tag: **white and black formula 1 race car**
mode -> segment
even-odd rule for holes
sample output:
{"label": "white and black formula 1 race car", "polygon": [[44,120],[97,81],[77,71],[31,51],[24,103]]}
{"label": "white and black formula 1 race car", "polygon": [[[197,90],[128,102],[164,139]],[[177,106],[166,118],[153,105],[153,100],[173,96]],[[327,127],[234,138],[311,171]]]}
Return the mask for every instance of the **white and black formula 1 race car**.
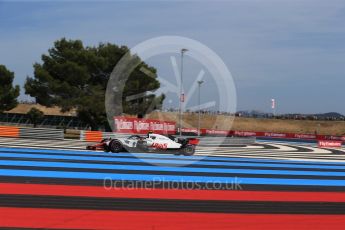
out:
{"label": "white and black formula 1 race car", "polygon": [[122,152],[151,152],[168,153],[172,153],[176,155],[181,155],[190,156],[194,154],[196,147],[199,143],[199,139],[193,138],[181,138],[170,135],[166,136],[158,134],[150,133],[146,136],[133,135],[126,138],[116,138],[114,139],[110,138],[104,139],[99,143],[95,145],[91,145],[87,146],[87,150],[102,150],[106,152],[111,152],[115,153]]}

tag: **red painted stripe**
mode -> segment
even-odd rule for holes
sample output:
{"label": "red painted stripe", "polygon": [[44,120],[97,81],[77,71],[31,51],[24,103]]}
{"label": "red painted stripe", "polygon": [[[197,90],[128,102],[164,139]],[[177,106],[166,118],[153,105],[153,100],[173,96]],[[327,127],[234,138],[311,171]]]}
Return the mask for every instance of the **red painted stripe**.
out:
{"label": "red painted stripe", "polygon": [[253,229],[263,229],[267,230],[286,229],[311,229],[315,230],[324,229],[344,229],[345,223],[345,219],[343,215],[299,215],[277,214],[220,214],[200,213],[170,212],[155,212],[133,211],[103,211],[81,210],[48,209],[28,208],[0,208],[0,226],[5,227],[49,228],[61,228],[98,229],[146,229],[150,230],[189,229],[244,229],[248,230]]}
{"label": "red painted stripe", "polygon": [[269,201],[322,202],[345,202],[345,192],[302,192],[280,191],[256,191],[222,190],[197,190],[157,189],[131,188],[112,188],[108,190],[102,187],[94,186],[47,185],[41,184],[27,184],[5,183],[0,183],[0,194],[43,195],[71,196],[92,197],[123,198],[141,198],[174,199],[205,200],[253,201]]}

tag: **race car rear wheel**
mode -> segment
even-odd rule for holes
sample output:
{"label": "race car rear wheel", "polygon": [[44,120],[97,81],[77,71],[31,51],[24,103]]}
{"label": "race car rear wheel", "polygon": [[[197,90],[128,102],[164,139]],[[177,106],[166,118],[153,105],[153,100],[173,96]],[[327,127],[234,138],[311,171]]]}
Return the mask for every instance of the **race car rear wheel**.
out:
{"label": "race car rear wheel", "polygon": [[120,141],[116,140],[112,140],[110,144],[109,143],[110,150],[111,152],[116,153],[120,152],[123,148],[122,143]]}
{"label": "race car rear wheel", "polygon": [[186,145],[183,149],[183,155],[188,156],[192,156],[195,152],[195,146],[193,145]]}

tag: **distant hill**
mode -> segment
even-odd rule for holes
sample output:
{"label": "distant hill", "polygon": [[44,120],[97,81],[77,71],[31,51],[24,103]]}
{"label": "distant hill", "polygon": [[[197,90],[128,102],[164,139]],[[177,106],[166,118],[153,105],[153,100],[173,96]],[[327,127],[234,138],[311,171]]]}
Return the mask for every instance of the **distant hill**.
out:
{"label": "distant hill", "polygon": [[[329,118],[338,119],[344,119],[345,117],[345,116],[337,112],[327,112],[329,113],[311,114],[303,114],[299,113],[287,114],[279,114],[279,116],[290,117],[314,117],[318,119],[325,119]],[[269,113],[256,110],[250,110],[252,111],[246,110],[248,111],[239,111],[236,113],[243,117],[253,117],[262,118],[267,117],[271,117],[274,115],[271,113]]]}
{"label": "distant hill", "polygon": [[333,119],[340,120],[345,118],[345,116],[339,113],[335,112],[327,112],[329,113],[313,114],[283,114],[280,116],[295,117],[313,117],[321,120],[326,119]]}
{"label": "distant hill", "polygon": [[345,116],[339,113],[335,112],[330,112],[328,113],[318,114],[314,114],[314,116],[321,118],[331,117],[340,118],[344,118]]}
{"label": "distant hill", "polygon": [[256,118],[270,117],[274,115],[272,113],[268,113],[257,110],[250,110],[252,111],[247,110],[245,111],[239,111],[236,113],[243,117],[258,117]]}

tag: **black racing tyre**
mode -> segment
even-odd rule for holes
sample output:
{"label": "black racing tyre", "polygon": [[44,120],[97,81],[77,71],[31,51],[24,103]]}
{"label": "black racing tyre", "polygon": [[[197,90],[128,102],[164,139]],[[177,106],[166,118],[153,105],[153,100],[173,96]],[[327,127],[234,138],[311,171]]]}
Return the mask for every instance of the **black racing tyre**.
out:
{"label": "black racing tyre", "polygon": [[183,155],[187,156],[191,156],[194,155],[195,151],[195,146],[193,145],[187,144],[189,145],[187,145],[184,147],[183,147],[182,151],[183,149]]}
{"label": "black racing tyre", "polygon": [[122,151],[123,149],[122,143],[120,141],[116,140],[112,140],[109,145],[110,151],[114,153],[117,153]]}

